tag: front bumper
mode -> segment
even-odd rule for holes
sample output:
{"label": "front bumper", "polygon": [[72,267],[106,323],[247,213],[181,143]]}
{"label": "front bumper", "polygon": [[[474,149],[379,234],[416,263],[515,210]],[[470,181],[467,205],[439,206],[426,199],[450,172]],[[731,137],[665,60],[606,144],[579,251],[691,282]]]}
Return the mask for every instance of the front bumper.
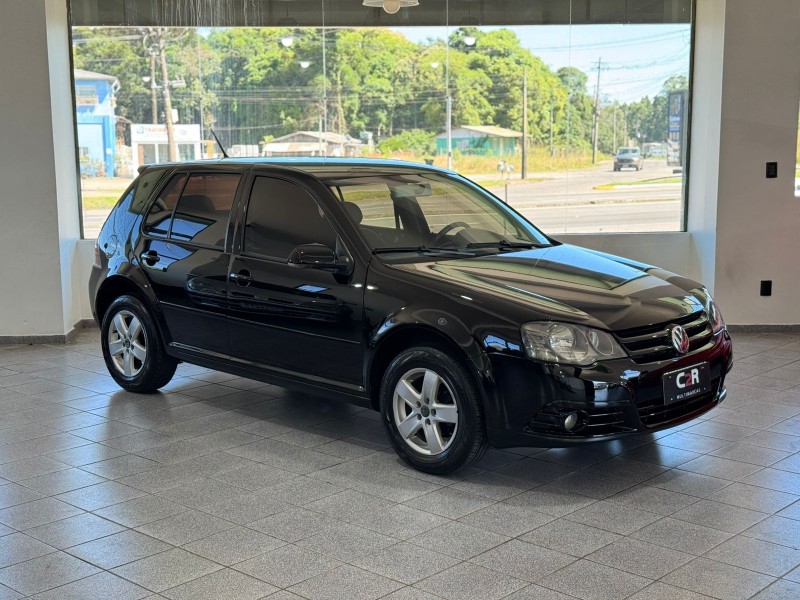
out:
{"label": "front bumper", "polygon": [[[707,345],[688,355],[675,359],[640,365],[628,358],[600,363],[587,368],[570,367],[533,361],[526,358],[499,353],[490,355],[492,382],[487,392],[487,431],[491,445],[497,447],[537,446],[542,447],[563,447],[595,441],[608,440],[670,428],[700,416],[724,400],[726,393],[724,384],[725,376],[732,367],[732,346],[727,331],[715,335]],[[665,373],[706,362],[710,365],[711,387],[708,393],[668,405],[664,403],[662,377]],[[564,414],[579,412],[583,426],[571,432],[566,431],[562,425]]]}

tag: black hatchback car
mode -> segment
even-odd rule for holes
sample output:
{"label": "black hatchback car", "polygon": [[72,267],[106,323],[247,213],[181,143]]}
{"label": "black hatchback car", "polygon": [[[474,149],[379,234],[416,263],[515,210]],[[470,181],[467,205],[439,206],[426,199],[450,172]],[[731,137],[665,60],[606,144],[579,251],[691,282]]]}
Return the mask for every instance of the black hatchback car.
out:
{"label": "black hatchback car", "polygon": [[724,379],[732,364],[731,341],[716,303],[699,283],[648,265],[559,243],[479,186],[451,172],[412,163],[340,159],[272,160],[226,160],[145,167],[110,215],[99,236],[90,286],[94,314],[102,329],[102,350],[111,375],[126,390],[149,394],[168,383],[180,360],[308,392],[335,396],[379,409],[391,443],[404,461],[426,472],[449,473],[476,460],[489,445],[558,447],[667,428],[703,414],[725,398]]}

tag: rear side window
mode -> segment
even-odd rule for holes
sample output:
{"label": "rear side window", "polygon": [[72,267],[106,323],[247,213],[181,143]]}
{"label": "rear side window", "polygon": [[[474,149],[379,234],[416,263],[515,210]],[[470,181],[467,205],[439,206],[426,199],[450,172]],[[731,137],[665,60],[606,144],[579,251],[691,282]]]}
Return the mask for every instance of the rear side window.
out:
{"label": "rear side window", "polygon": [[223,248],[229,216],[240,178],[240,174],[196,174],[190,176],[177,205],[169,237],[175,240]]}
{"label": "rear side window", "polygon": [[241,175],[237,174],[202,173],[190,175],[180,174],[173,177],[152,205],[145,222],[144,231],[151,236],[166,237],[179,241],[223,248],[229,216]]}
{"label": "rear side window", "polygon": [[161,192],[153,203],[145,221],[144,232],[150,235],[160,237],[167,237],[169,230],[172,214],[185,184],[186,180],[186,174],[180,174],[174,176],[167,185]]}
{"label": "rear side window", "polygon": [[285,261],[293,249],[300,245],[314,243],[324,244],[332,249],[336,249],[336,232],[311,194],[296,184],[284,180],[268,177],[257,177],[254,183],[248,206],[244,243],[244,253],[277,258]]}

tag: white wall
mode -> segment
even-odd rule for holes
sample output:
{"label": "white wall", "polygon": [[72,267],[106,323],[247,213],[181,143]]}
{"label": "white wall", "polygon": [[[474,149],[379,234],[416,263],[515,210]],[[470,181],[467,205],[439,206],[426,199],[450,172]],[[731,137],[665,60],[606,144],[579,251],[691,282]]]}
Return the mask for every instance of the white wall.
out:
{"label": "white wall", "polygon": [[[77,188],[70,189],[69,162],[72,166],[71,181],[75,180],[74,143],[72,133],[71,98],[66,37],[66,6],[63,0],[4,0],[0,31],[0,80],[6,83],[0,87],[0,169],[2,218],[0,222],[0,336],[62,336],[72,328],[79,310],[71,295],[73,274],[71,258],[79,232],[77,226]],[[48,29],[46,16],[51,18],[52,29]],[[56,65],[61,73],[50,69]]]}
{"label": "white wall", "polygon": [[[574,235],[560,236],[563,241],[629,257],[701,280],[714,290],[729,324],[800,324],[800,279],[795,274],[795,255],[800,254],[800,200],[793,197],[798,108],[800,101],[800,0],[697,0],[693,112],[687,233]],[[0,79],[25,83],[0,87],[0,130],[10,143],[0,144],[0,203],[4,211],[0,226],[0,336],[65,334],[77,320],[91,318],[86,286],[93,258],[93,241],[75,241],[77,234],[77,201],[64,0],[4,0],[4,18],[0,24],[0,54],[15,59],[0,61]],[[779,179],[766,180],[763,173],[766,161],[779,161]],[[758,294],[761,279],[774,280],[774,296],[762,299]]]}
{"label": "white wall", "polygon": [[[800,99],[800,2],[796,0],[727,0],[725,11],[724,60],[722,72],[721,117],[716,229],[715,289],[727,321],[736,324],[800,324],[800,281],[798,263],[800,252],[800,199],[794,197],[798,110]],[[773,296],[759,297],[759,282],[767,279],[773,280]],[[766,161],[778,161],[778,179],[765,179]]]}

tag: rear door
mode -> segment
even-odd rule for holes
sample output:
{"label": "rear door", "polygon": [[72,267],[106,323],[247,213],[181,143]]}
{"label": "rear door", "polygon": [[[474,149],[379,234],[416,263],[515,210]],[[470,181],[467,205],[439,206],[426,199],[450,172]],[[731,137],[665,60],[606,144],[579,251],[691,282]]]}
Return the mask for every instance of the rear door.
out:
{"label": "rear door", "polygon": [[159,301],[174,345],[186,350],[229,356],[227,317],[227,277],[231,255],[230,216],[235,204],[242,175],[240,168],[226,171],[212,170],[177,172],[171,177],[150,208],[143,225],[143,232],[136,253]]}
{"label": "rear door", "polygon": [[292,249],[302,244],[319,243],[337,251],[337,256],[350,255],[337,228],[317,196],[292,176],[254,168],[241,211],[241,235],[237,235],[236,247],[230,271],[229,291],[231,352],[234,358],[266,369],[317,381],[358,388],[362,383],[363,320],[363,298],[366,267],[356,260],[352,275],[345,276],[311,268],[299,268],[286,263]]}

